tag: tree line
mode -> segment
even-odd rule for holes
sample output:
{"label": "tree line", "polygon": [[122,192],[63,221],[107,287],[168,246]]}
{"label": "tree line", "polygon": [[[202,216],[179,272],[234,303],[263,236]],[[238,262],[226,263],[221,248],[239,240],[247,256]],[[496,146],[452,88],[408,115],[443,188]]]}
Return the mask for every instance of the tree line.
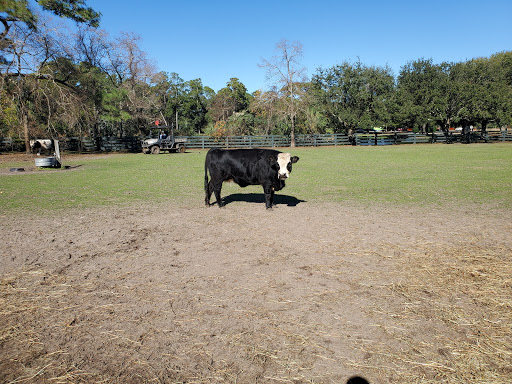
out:
{"label": "tree line", "polygon": [[5,28],[0,37],[0,136],[29,139],[33,137],[84,136],[121,136],[144,135],[156,121],[174,128],[177,134],[188,135],[204,134],[214,136],[265,134],[287,134],[294,138],[295,133],[345,133],[350,135],[359,129],[411,129],[426,132],[440,129],[447,134],[452,126],[487,128],[509,126],[512,121],[512,52],[501,52],[488,57],[453,63],[438,63],[422,58],[405,63],[396,77],[389,67],[368,66],[360,62],[345,62],[326,68],[318,68],[309,80],[301,63],[302,47],[300,43],[283,40],[276,45],[276,55],[258,64],[268,74],[269,88],[250,93],[239,78],[231,78],[223,89],[216,92],[198,79],[184,80],[178,74],[158,71],[153,63],[139,46],[140,38],[128,32],[113,38],[98,26],[101,15],[86,6],[83,0],[38,0],[42,9],[78,22],[72,26],[29,7],[27,0],[4,0],[0,6],[0,21]]}

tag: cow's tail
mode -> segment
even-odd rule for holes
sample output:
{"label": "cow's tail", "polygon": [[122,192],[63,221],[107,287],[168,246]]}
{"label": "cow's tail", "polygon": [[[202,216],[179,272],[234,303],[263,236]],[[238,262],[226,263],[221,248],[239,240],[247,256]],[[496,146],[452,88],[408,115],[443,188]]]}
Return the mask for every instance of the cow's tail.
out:
{"label": "cow's tail", "polygon": [[207,165],[209,161],[210,153],[208,152],[205,159],[205,171],[204,186],[205,192],[207,195],[208,191],[208,167]]}

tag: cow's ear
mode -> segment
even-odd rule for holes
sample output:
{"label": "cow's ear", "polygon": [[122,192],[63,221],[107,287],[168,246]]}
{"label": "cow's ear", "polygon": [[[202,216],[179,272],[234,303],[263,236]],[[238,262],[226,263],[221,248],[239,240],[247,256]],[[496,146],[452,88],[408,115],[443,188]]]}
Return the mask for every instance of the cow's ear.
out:
{"label": "cow's ear", "polygon": [[270,164],[273,164],[277,162],[277,158],[273,156],[269,156],[269,159],[268,157]]}
{"label": "cow's ear", "polygon": [[299,157],[295,156],[291,157],[291,162],[293,163],[297,163],[299,161]]}

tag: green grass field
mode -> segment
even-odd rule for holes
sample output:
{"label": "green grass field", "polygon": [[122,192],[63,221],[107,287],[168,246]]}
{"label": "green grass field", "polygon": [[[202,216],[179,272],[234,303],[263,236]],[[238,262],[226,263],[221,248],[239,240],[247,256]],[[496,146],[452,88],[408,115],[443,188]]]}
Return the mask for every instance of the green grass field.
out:
{"label": "green grass field", "polygon": [[[347,202],[409,205],[407,204],[444,206],[449,204],[466,205],[490,205],[512,208],[512,144],[473,144],[469,145],[412,145],[373,147],[301,148],[289,151],[300,157],[284,190],[279,193],[310,202]],[[2,213],[26,212],[119,205],[151,201],[157,204],[175,203],[195,205],[204,203],[204,158],[207,150],[192,150],[184,154],[161,154],[156,156],[139,154],[121,154],[100,158],[63,158],[64,164],[78,168],[26,174],[0,176],[0,209]],[[223,189],[223,196],[233,193],[262,193],[261,186],[251,186],[244,189],[230,186]],[[1,163],[2,169],[21,165],[14,163]]]}

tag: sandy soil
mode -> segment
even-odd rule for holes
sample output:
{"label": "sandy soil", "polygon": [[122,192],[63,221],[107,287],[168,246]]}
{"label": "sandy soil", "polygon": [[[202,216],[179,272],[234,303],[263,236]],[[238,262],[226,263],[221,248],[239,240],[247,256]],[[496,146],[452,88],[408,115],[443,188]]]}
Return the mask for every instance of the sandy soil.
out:
{"label": "sandy soil", "polygon": [[[289,207],[283,199],[274,211],[266,211],[263,204],[239,199],[223,208],[196,206],[135,207],[128,209],[93,210],[40,217],[1,217],[0,300],[0,382],[219,383],[345,383],[351,376],[360,376],[372,383],[427,382],[443,379],[453,382],[475,382],[466,378],[500,379],[511,375],[510,309],[512,229],[510,212],[474,212],[457,209],[446,211],[374,207],[355,207],[344,204],[313,204],[304,201]],[[489,301],[481,299],[491,289]]]}
{"label": "sandy soil", "polygon": [[374,383],[474,383],[479,382],[508,383],[512,374],[512,212],[495,208],[407,208],[310,202],[276,195],[278,206],[272,211],[265,210],[263,198],[241,192],[226,196],[226,208],[204,207],[199,194],[197,205],[185,206],[170,205],[76,211],[43,216],[0,216],[0,383],[345,383],[355,375]]}

